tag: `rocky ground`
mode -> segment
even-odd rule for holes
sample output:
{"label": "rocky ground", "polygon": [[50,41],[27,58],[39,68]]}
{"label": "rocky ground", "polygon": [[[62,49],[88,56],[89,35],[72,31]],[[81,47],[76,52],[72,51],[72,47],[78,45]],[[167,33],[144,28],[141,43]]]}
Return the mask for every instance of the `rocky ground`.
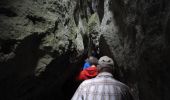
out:
{"label": "rocky ground", "polygon": [[1,0],[0,3],[0,95],[0,100],[31,100],[48,99],[50,100],[63,98],[59,100],[70,100],[78,84],[74,79],[87,55],[87,51],[89,47],[89,37],[100,55],[98,56],[107,55],[113,58],[116,63],[116,67],[115,78],[127,84],[131,89],[136,99],[137,100],[169,100],[170,80],[169,74],[170,70],[169,66],[170,54],[170,37],[169,33],[170,19],[169,15],[170,13],[170,4],[169,0]]}

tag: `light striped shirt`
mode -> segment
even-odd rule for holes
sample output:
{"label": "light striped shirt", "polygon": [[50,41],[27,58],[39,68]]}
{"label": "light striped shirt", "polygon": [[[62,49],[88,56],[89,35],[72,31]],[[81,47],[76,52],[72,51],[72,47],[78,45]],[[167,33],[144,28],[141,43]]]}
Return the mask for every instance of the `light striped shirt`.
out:
{"label": "light striped shirt", "polygon": [[96,76],[97,77],[92,79],[86,80],[79,85],[81,86],[79,86],[71,100],[133,100],[132,96],[130,92],[129,87],[122,83],[118,81],[113,78],[112,74],[105,72],[101,72],[103,73],[100,73]]}

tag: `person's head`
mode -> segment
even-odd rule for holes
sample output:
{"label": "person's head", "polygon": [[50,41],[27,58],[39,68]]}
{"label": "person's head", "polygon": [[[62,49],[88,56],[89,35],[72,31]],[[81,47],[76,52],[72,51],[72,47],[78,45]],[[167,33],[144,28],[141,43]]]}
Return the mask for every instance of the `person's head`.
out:
{"label": "person's head", "polygon": [[113,73],[114,68],[112,67],[114,67],[114,63],[113,59],[108,57],[109,56],[104,56],[100,58],[98,62],[98,66],[97,66],[99,73],[102,72],[106,72]]}
{"label": "person's head", "polygon": [[92,65],[97,65],[98,63],[98,59],[96,57],[90,56],[88,59],[89,63]]}

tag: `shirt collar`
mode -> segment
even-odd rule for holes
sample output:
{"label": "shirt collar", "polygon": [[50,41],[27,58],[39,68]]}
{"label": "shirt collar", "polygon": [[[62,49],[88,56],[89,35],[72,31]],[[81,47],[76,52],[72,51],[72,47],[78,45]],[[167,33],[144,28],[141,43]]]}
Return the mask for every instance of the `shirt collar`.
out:
{"label": "shirt collar", "polygon": [[113,77],[113,75],[111,73],[107,72],[102,72],[98,74],[97,77],[106,77],[104,76],[109,77]]}

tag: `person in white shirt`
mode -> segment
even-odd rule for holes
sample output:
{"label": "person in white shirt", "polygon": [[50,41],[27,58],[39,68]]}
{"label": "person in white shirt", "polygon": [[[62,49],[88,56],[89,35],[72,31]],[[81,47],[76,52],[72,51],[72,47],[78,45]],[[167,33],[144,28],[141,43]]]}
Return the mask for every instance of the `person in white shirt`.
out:
{"label": "person in white shirt", "polygon": [[97,67],[99,74],[94,78],[83,81],[78,88],[73,96],[71,100],[134,100],[132,95],[128,86],[114,79],[112,73],[114,69],[114,61],[110,58],[108,56],[104,56],[100,58],[98,62],[99,65]]}

